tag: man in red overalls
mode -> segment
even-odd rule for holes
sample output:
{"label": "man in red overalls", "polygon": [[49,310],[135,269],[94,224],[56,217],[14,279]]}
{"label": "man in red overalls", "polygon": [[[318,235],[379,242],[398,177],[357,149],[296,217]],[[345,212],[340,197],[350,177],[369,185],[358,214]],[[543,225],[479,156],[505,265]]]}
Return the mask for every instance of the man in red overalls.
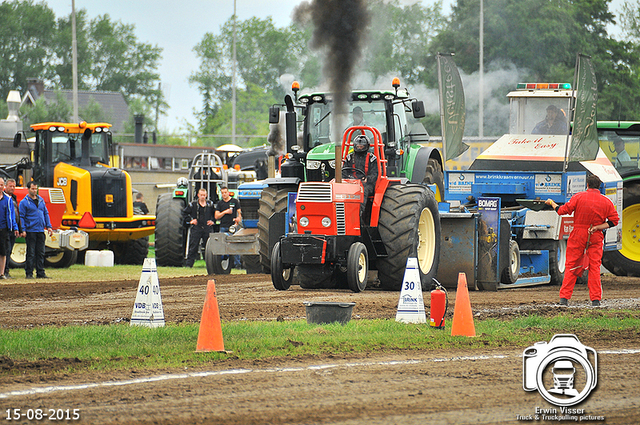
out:
{"label": "man in red overalls", "polygon": [[566,215],[574,213],[574,226],[567,243],[564,279],[560,291],[560,305],[568,305],[568,301],[571,297],[578,275],[577,270],[581,274],[580,260],[583,254],[588,241],[587,255],[589,259],[588,288],[592,306],[599,306],[602,295],[600,274],[600,270],[603,251],[604,229],[616,226],[619,221],[619,216],[611,200],[600,193],[599,189],[602,182],[596,175],[590,175],[587,179],[587,190],[574,195],[566,204],[559,206],[551,199],[546,200],[546,204],[551,205],[559,215]]}

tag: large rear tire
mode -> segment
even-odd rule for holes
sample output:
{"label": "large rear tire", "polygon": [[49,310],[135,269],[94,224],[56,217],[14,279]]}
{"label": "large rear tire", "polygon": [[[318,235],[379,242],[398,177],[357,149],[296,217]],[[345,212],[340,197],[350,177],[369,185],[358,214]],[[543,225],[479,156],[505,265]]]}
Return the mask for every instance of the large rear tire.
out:
{"label": "large rear tire", "polygon": [[617,276],[629,276],[640,277],[640,241],[637,235],[637,229],[640,228],[640,182],[634,181],[624,186],[623,193],[622,232],[622,248],[617,251],[604,251],[603,256],[602,263],[605,268]]}
{"label": "large rear tire", "polygon": [[295,267],[295,274],[296,282],[304,289],[336,289],[338,286],[338,282],[335,275],[335,270],[333,266],[324,264],[319,264],[317,265],[299,265]]}
{"label": "large rear tire", "polygon": [[62,268],[67,268],[75,264],[77,260],[78,255],[78,251],[61,250],[55,255],[45,257],[45,267]]}
{"label": "large rear tire", "polygon": [[140,238],[124,242],[112,243],[112,249],[114,252],[114,260],[115,264],[143,265],[144,261],[148,257],[149,240],[148,236],[146,237]]}
{"label": "large rear tire", "polygon": [[247,274],[256,274],[263,273],[263,269],[259,255],[243,255],[242,258],[242,264],[245,269]]}
{"label": "large rear tire", "polygon": [[272,187],[268,187],[263,189],[259,203],[258,216],[259,214],[258,226],[258,230],[260,262],[265,273],[269,273],[271,268],[271,252],[269,249],[269,219],[273,213],[283,212],[287,210],[288,198],[289,189],[279,189]]}
{"label": "large rear tire", "polygon": [[158,266],[171,266],[178,267],[182,266],[185,252],[184,239],[184,230],[185,230],[182,212],[185,206],[184,200],[179,198],[173,198],[173,193],[166,193],[159,196],[156,206],[155,252],[156,262]]}
{"label": "large rear tire", "polygon": [[427,165],[424,179],[423,180],[423,184],[428,184],[426,185],[435,184],[436,186],[436,190],[435,197],[437,202],[441,202],[444,201],[444,175],[441,164],[434,158],[430,158],[427,163]]}
{"label": "large rear tire", "polygon": [[379,232],[387,252],[388,256],[377,260],[378,275],[382,289],[400,291],[406,265],[408,257],[416,257],[418,262],[422,288],[430,288],[432,280],[436,275],[439,262],[441,230],[437,203],[434,194],[427,188],[421,185],[413,184],[389,186],[382,201],[379,223]]}

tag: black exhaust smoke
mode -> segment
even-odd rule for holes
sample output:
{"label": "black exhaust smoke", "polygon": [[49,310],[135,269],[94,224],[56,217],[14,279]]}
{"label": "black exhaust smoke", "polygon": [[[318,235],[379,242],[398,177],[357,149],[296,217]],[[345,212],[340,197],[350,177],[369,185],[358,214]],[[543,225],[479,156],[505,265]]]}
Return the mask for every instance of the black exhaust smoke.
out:
{"label": "black exhaust smoke", "polygon": [[342,114],[346,112],[346,103],[351,91],[350,81],[353,76],[355,67],[361,58],[370,19],[365,0],[313,0],[309,2],[304,2],[294,10],[294,20],[302,24],[313,22],[314,29],[310,48],[318,50],[326,50],[326,56],[323,67],[323,73],[329,84],[330,90],[334,96],[334,113]]}

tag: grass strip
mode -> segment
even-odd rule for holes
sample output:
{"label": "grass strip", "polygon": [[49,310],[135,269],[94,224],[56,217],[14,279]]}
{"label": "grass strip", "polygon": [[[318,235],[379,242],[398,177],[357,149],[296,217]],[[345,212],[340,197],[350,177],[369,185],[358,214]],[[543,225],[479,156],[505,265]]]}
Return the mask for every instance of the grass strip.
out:
{"label": "grass strip", "polygon": [[359,354],[416,350],[463,349],[471,350],[504,347],[526,347],[538,341],[548,341],[554,334],[565,333],[588,336],[598,332],[636,330],[640,328],[640,313],[636,311],[589,311],[578,317],[574,315],[561,315],[553,317],[530,316],[508,321],[489,319],[475,322],[477,338],[451,337],[449,328],[443,331],[431,329],[428,325],[402,324],[389,319],[381,320],[353,320],[347,324],[311,325],[302,320],[282,322],[227,322],[222,324],[225,348],[233,353],[195,353],[199,324],[168,325],[160,328],[132,327],[127,324],[99,326],[40,327],[28,330],[0,330],[0,356],[6,356],[15,361],[36,361],[46,359],[78,358],[80,362],[70,364],[66,371],[86,369],[106,371],[112,370],[198,367],[228,358],[249,359],[337,354]]}

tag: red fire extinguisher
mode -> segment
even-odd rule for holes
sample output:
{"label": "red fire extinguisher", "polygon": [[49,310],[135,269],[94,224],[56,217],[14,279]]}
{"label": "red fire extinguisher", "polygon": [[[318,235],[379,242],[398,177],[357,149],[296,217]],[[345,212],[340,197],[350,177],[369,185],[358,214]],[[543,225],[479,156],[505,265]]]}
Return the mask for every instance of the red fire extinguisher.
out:
{"label": "red fire extinguisher", "polygon": [[430,298],[431,302],[430,307],[430,326],[437,329],[445,329],[445,317],[448,306],[448,295],[445,288],[434,278],[434,288],[430,293]]}

